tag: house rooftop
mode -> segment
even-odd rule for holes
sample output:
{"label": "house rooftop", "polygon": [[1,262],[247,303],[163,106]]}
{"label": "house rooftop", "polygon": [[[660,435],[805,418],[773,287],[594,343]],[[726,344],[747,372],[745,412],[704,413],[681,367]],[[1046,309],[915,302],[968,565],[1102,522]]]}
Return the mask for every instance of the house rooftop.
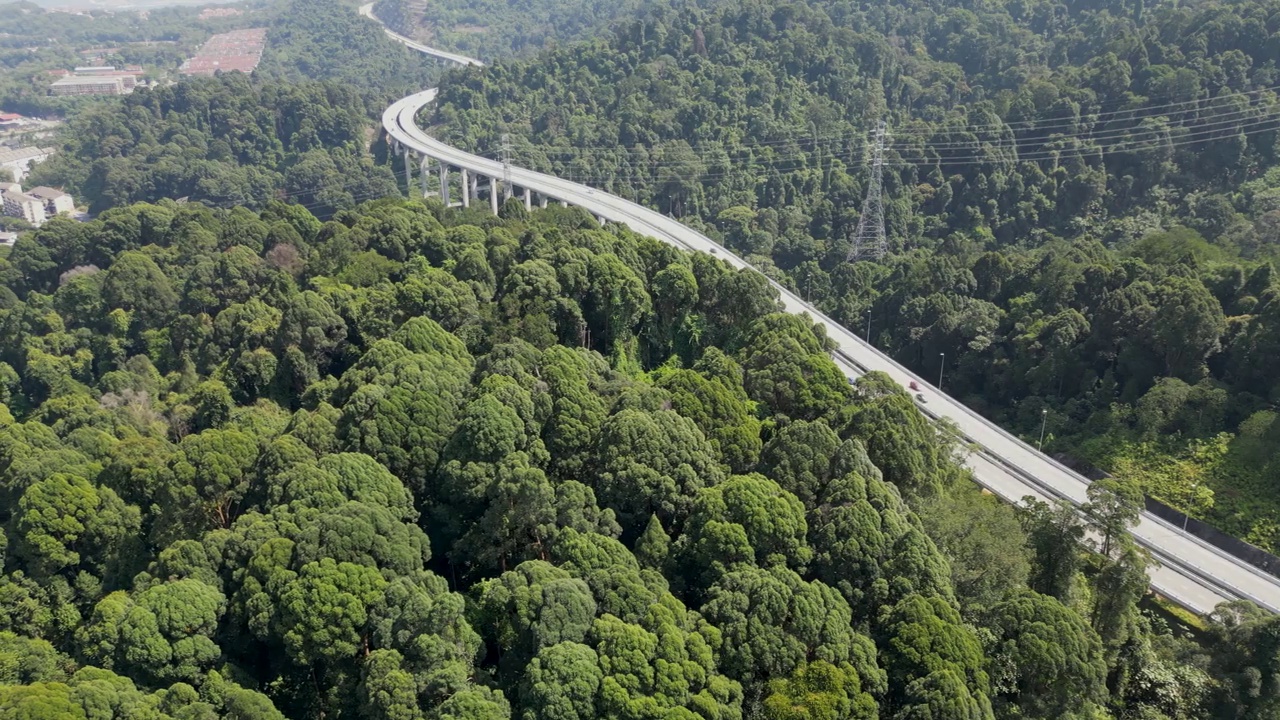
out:
{"label": "house rooftop", "polygon": [[68,195],[64,192],[47,186],[39,186],[26,191],[28,195],[44,200],[49,200]]}
{"label": "house rooftop", "polygon": [[119,79],[115,76],[71,76],[51,83],[51,86],[56,87],[79,85],[115,85]]}
{"label": "house rooftop", "polygon": [[52,154],[53,150],[48,148],[26,147],[7,150],[0,150],[0,163],[5,163],[25,160],[41,156],[46,156]]}

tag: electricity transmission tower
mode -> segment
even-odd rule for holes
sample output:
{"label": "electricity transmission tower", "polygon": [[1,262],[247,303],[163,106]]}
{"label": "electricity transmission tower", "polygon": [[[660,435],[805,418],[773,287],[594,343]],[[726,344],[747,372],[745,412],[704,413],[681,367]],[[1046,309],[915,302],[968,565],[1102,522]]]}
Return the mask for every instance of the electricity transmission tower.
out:
{"label": "electricity transmission tower", "polygon": [[887,252],[887,246],[883,200],[883,175],[884,151],[888,136],[886,123],[882,119],[877,126],[873,138],[872,158],[868,188],[847,261],[852,262],[860,259],[873,258],[880,261]]}
{"label": "electricity transmission tower", "polygon": [[510,158],[511,150],[510,134],[504,133],[501,136],[501,158],[503,166],[503,187],[504,199],[511,199],[513,192]]}

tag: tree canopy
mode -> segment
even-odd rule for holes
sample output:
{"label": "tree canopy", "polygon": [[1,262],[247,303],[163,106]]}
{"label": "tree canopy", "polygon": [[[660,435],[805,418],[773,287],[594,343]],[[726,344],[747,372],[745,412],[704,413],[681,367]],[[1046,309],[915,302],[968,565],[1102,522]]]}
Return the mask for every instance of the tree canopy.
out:
{"label": "tree canopy", "polygon": [[[947,435],[927,423],[896,385],[873,373],[850,384],[836,369],[811,323],[779,314],[772,301],[734,297],[756,286],[708,256],[687,256],[616,226],[601,229],[557,208],[504,219],[430,203],[378,200],[322,223],[300,208],[273,203],[258,213],[163,201],[114,209],[83,225],[55,222],[23,238],[0,267],[11,295],[0,311],[6,412],[0,412],[0,714],[17,717],[448,718],[743,718],[1094,717],[1098,712],[1265,717],[1268,621],[1245,605],[1223,607],[1203,647],[1192,648],[1142,611],[1146,563],[1128,536],[1137,491],[1121,481],[1095,483],[1085,516],[1034,506],[1022,512],[987,502],[968,481]],[[356,280],[346,265],[355,235],[386,269]],[[687,295],[654,294],[675,269],[692,279]],[[673,316],[717,331],[671,340]],[[297,250],[297,266],[275,264],[270,238]],[[426,297],[467,297],[467,311]],[[802,365],[769,348],[800,349]],[[98,267],[66,278],[90,258]]]}

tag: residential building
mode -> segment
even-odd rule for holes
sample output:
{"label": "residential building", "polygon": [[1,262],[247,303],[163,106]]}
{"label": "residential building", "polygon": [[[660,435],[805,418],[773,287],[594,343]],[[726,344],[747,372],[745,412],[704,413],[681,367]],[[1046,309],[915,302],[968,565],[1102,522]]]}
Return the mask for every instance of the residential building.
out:
{"label": "residential building", "polygon": [[200,20],[207,20],[215,18],[237,16],[243,14],[242,10],[234,8],[206,8],[198,16]]}
{"label": "residential building", "polygon": [[55,151],[50,148],[23,147],[15,149],[0,149],[0,168],[9,169],[15,181],[20,183],[24,180],[32,165],[44,161]]}
{"label": "residential building", "polygon": [[24,191],[20,183],[0,182],[0,197],[5,193],[12,192],[22,193]]}
{"label": "residential building", "polygon": [[144,74],[143,68],[136,65],[130,65],[122,69],[110,66],[76,67],[72,73],[72,77],[78,77],[121,78],[125,91],[132,91],[139,83],[139,76]]}
{"label": "residential building", "polygon": [[75,204],[72,196],[65,192],[45,186],[39,186],[26,192],[26,194],[43,202],[45,206],[45,214],[49,217],[66,214],[72,214],[75,210]]}
{"label": "residential building", "polygon": [[118,76],[83,76],[71,75],[65,78],[53,82],[50,86],[51,93],[56,96],[105,95],[123,95],[132,90],[132,85],[126,90],[125,78]]}
{"label": "residential building", "polygon": [[17,113],[10,113],[0,112],[0,129],[5,129],[19,127],[26,124],[26,118]]}
{"label": "residential building", "polygon": [[14,217],[19,217],[36,226],[43,224],[47,218],[43,201],[21,192],[5,192],[3,196],[3,209],[5,214]]}
{"label": "residential building", "polygon": [[18,232],[0,231],[0,245],[12,247],[16,242],[18,236]]}

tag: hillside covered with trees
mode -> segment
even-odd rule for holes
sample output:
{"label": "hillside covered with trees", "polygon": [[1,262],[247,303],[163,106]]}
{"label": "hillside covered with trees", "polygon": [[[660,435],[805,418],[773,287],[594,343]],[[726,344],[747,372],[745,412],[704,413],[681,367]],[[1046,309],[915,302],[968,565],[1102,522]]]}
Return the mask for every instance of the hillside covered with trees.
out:
{"label": "hillside covered with trees", "polygon": [[[1049,445],[1136,479],[1152,495],[1274,551],[1280,544],[1276,407],[1280,378],[1270,367],[1280,342],[1280,320],[1272,262],[1277,258],[1280,172],[1276,166],[1275,3],[1029,3],[975,6],[926,2],[865,5],[815,0],[780,4],[753,2],[657,9],[596,41],[556,47],[530,59],[451,73],[429,122],[458,145],[493,152],[505,131],[515,139],[514,161],[639,200],[705,230],[854,330],[871,327],[871,340],[929,378],[944,372],[946,389],[1026,437],[1037,437],[1044,420]],[[846,263],[867,185],[867,137],[881,118],[889,128],[884,185],[890,254]]]}
{"label": "hillside covered with trees", "polygon": [[59,153],[36,169],[29,183],[63,187],[97,212],[141,201],[186,198],[214,206],[261,209],[276,198],[300,204],[324,218],[369,199],[399,195],[394,175],[383,162],[386,147],[377,140],[375,119],[392,99],[420,88],[430,75],[429,65],[386,38],[377,24],[358,19],[353,8],[335,0],[295,1],[276,7],[262,64],[252,75],[220,73],[215,77],[188,77],[174,84],[139,89],[128,96],[81,103],[59,134]]}
{"label": "hillside covered with trees", "polygon": [[427,87],[434,78],[436,65],[386,37],[382,27],[370,20],[358,16],[355,3],[342,0],[277,0],[271,7],[274,17],[269,27],[268,43],[256,75],[289,82],[328,81],[347,85],[361,96],[371,118],[380,117],[382,110],[394,100]]}
{"label": "hillside covered with trees", "polygon": [[35,169],[29,183],[61,187],[86,201],[92,212],[163,198],[188,198],[219,207],[263,208],[275,198],[287,198],[327,217],[337,208],[350,207],[362,200],[400,194],[394,177],[388,167],[375,164],[369,151],[367,132],[371,124],[361,97],[350,85],[331,82],[294,83],[254,79],[237,72],[211,77],[193,77],[175,85],[140,89],[131,94],[83,108],[60,133],[61,151]]}
{"label": "hillside covered with trees", "polygon": [[59,217],[21,239],[0,266],[0,549],[0,716],[20,718],[368,718],[372,719],[817,718],[1139,718],[1263,720],[1280,708],[1279,620],[1245,604],[1221,606],[1194,643],[1142,608],[1146,561],[1124,532],[1141,502],[1132,484],[1097,482],[1088,518],[1041,504],[1021,513],[979,494],[956,462],[957,447],[888,379],[872,374],[851,385],[828,358],[826,341],[803,317],[781,314],[763,278],[559,208],[529,214],[513,199],[497,217],[387,199],[319,221],[302,207],[273,203],[259,213],[167,201],[116,208],[83,225]]}
{"label": "hillside covered with trees", "polygon": [[377,0],[373,9],[377,17],[399,32],[439,47],[446,47],[486,61],[530,54],[554,44],[590,39],[605,31],[615,22],[639,17],[657,6],[671,6],[670,0],[525,0],[517,5],[501,0]]}

